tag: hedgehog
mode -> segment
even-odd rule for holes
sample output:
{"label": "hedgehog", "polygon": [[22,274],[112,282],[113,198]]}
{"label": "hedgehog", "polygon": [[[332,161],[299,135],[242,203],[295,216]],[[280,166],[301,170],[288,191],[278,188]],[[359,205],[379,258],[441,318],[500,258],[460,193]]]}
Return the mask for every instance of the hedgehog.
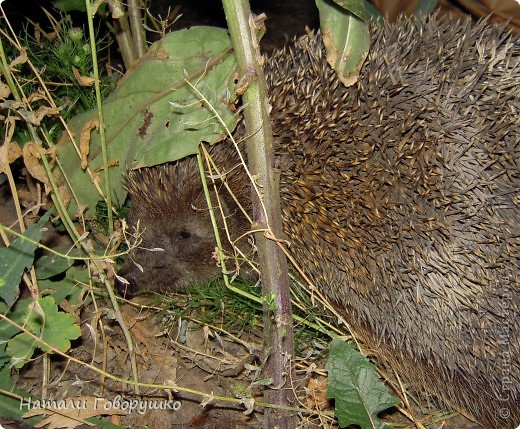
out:
{"label": "hedgehog", "polygon": [[[518,272],[520,263],[520,134],[520,41],[502,28],[467,19],[455,23],[433,16],[370,27],[372,45],[356,86],[344,87],[326,61],[320,34],[309,34],[270,56],[265,67],[277,162],[281,172],[280,187],[284,233],[295,259],[319,290],[342,313],[354,331],[376,356],[408,381],[414,390],[434,395],[440,403],[468,415],[485,427],[511,427],[520,421],[520,305]],[[214,257],[215,241],[194,157],[134,172],[126,180],[132,204],[129,224],[141,228],[142,248],[134,251],[119,273],[135,292],[146,289],[170,291],[215,277],[221,272]],[[250,187],[230,142],[221,142],[210,149],[241,205],[249,208]],[[223,197],[224,215],[232,241],[251,228],[234,199]],[[245,131],[239,126],[234,135],[243,136]],[[143,249],[164,249],[159,253]]]}

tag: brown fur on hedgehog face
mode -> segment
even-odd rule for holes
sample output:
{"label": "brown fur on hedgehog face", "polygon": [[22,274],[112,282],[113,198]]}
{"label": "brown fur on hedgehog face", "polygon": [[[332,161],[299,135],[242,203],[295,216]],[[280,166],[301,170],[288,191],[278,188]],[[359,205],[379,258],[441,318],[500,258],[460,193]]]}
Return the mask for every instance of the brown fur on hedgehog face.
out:
{"label": "brown fur on hedgehog face", "polygon": [[[209,280],[219,275],[222,271],[218,263],[215,238],[210,216],[197,168],[195,156],[178,162],[131,173],[127,181],[127,185],[132,201],[132,207],[128,220],[130,231],[138,240],[138,245],[130,254],[128,259],[117,274],[129,283],[119,282],[118,287],[122,293],[131,296],[143,290],[158,291],[181,290],[187,286]],[[225,218],[226,228],[233,240],[247,231],[248,224],[239,207],[226,191],[222,190],[219,194],[220,206]],[[222,150],[213,158],[223,166],[232,169],[235,164],[234,158]],[[231,247],[224,232],[223,220],[219,208],[214,208],[225,251],[230,251]],[[250,191],[246,180],[237,183],[232,177],[229,182],[233,188],[245,195]],[[217,201],[214,191],[209,191],[212,201],[215,205]],[[243,206],[248,209],[247,201]],[[249,272],[245,270],[247,277]]]}
{"label": "brown fur on hedgehog face", "polygon": [[[140,175],[142,187],[136,192],[131,192],[133,198],[131,214],[128,219],[129,224],[139,243],[121,269],[118,274],[129,282],[127,288],[120,288],[128,294],[135,294],[143,287],[150,290],[165,291],[183,287],[200,278],[217,275],[219,271],[215,261],[212,262],[212,255],[211,251],[214,247],[214,237],[202,189],[185,193],[180,188],[175,192],[177,202],[165,211],[163,206],[151,210],[147,198],[142,196],[142,189],[157,182],[150,170]],[[148,195],[156,203],[162,199],[165,205],[168,199],[166,188],[153,186]],[[156,167],[168,178],[168,167]]]}
{"label": "brown fur on hedgehog face", "polygon": [[198,208],[192,207],[183,207],[167,214],[173,218],[163,216],[150,218],[146,216],[139,217],[139,223],[130,221],[136,227],[134,231],[139,235],[140,243],[118,274],[126,279],[129,283],[128,289],[123,291],[131,294],[138,293],[140,287],[157,291],[167,291],[182,288],[194,282],[217,276],[221,272],[211,250],[215,248],[214,235],[208,213],[201,213],[208,210],[202,205]]}

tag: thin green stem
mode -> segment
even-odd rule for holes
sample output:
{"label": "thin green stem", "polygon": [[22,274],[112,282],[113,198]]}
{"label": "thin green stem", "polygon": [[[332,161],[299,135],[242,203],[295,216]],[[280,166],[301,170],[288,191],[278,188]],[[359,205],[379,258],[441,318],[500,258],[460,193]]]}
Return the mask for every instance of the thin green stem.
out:
{"label": "thin green stem", "polygon": [[114,232],[113,218],[110,176],[108,161],[108,152],[106,142],[102,102],[100,81],[97,55],[96,38],[91,7],[89,0],[85,0],[87,14],[89,34],[95,82],[95,87],[99,125],[99,131],[101,143],[105,185],[105,195],[107,207],[108,219],[108,234],[110,235]]}
{"label": "thin green stem", "polygon": [[219,233],[218,226],[216,218],[214,211],[209,189],[207,183],[205,175],[205,171],[203,163],[202,156],[200,150],[198,150],[196,155],[199,169],[200,177],[203,187],[204,193],[209,211],[211,221],[217,245],[219,255],[219,259],[223,273],[225,283],[229,286],[229,281],[226,268],[223,248]]}
{"label": "thin green stem", "polygon": [[[17,100],[21,98],[19,94],[18,90],[12,78],[7,61],[3,45],[2,39],[0,37],[0,55],[1,59],[0,64],[2,74],[5,78],[10,89],[13,95]],[[2,10],[2,14],[4,13],[2,8],[0,4],[0,9]]]}

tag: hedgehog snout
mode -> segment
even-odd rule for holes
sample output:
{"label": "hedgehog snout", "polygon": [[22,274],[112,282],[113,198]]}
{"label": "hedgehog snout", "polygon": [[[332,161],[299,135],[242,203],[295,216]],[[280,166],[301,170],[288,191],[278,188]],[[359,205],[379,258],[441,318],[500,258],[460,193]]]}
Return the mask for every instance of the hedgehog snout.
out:
{"label": "hedgehog snout", "polygon": [[138,290],[138,282],[132,273],[128,272],[123,267],[117,274],[115,278],[115,287],[119,294],[124,297],[128,299],[132,298],[136,294]]}

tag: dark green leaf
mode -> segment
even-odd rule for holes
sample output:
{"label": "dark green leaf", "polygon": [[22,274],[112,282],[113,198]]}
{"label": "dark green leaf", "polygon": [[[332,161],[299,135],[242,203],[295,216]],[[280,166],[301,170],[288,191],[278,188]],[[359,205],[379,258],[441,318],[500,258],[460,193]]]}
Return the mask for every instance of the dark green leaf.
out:
{"label": "dark green leaf", "polygon": [[346,427],[350,425],[358,425],[363,429],[382,429],[391,427],[377,419],[378,413],[398,403],[397,399],[389,394],[388,390],[378,378],[373,365],[364,356],[351,346],[339,339],[335,339],[331,344],[329,359],[327,365],[329,380],[327,394],[329,398],[335,398],[336,416],[341,427]]}
{"label": "dark green leaf", "polygon": [[343,9],[356,16],[361,20],[365,20],[366,17],[365,12],[365,0],[333,0],[334,4],[335,3]]}
{"label": "dark green leaf", "polygon": [[419,0],[418,3],[417,7],[414,13],[414,17],[418,17],[422,15],[427,15],[429,14],[436,8],[437,4],[437,0]]}
{"label": "dark green leaf", "polygon": [[38,280],[47,279],[62,273],[69,269],[73,262],[72,260],[59,256],[55,254],[47,254],[49,255],[44,255],[37,259],[35,262],[36,275]]}
{"label": "dark green leaf", "polygon": [[[37,246],[20,237],[11,243],[9,247],[0,249],[0,280],[4,280],[0,284],[0,298],[4,300],[9,307],[15,302],[19,294],[19,285],[24,271],[32,265],[34,258],[34,252]],[[47,213],[35,224],[29,227],[23,235],[35,242],[39,242],[43,233],[43,227],[50,217],[50,213]]]}
{"label": "dark green leaf", "polygon": [[53,0],[52,3],[55,8],[63,12],[77,11],[86,12],[86,6],[84,0]]}
{"label": "dark green leaf", "polygon": [[30,360],[34,353],[38,345],[38,341],[28,334],[29,333],[22,332],[9,341],[6,351],[11,358],[11,365],[17,368],[21,368]]}
{"label": "dark green leaf", "polygon": [[6,315],[14,322],[23,327],[24,331],[15,336],[8,341],[6,352],[11,358],[11,365],[17,368],[22,368],[33,355],[38,345],[38,340],[29,335],[26,331],[30,332],[38,337],[40,335],[42,324],[42,317],[34,310],[35,302],[31,299],[25,299],[18,302],[14,310]]}
{"label": "dark green leaf", "polygon": [[58,281],[45,280],[39,281],[40,289],[51,292],[48,295],[54,298],[55,302],[59,304],[63,299],[67,299],[68,303],[73,306],[78,305],[83,301],[84,289],[89,283],[89,271],[83,267],[72,267],[67,272],[65,278]]}
{"label": "dark green leaf", "polygon": [[370,46],[370,36],[366,22],[357,15],[348,13],[336,5],[324,0],[316,0],[320,15],[320,25],[323,37],[323,41],[327,52],[327,61],[336,72],[339,79],[347,86],[353,85],[357,80],[362,66],[368,53]]}
{"label": "dark green leaf", "polygon": [[[39,417],[35,417],[23,420],[22,415],[29,410],[23,405],[28,403],[27,400],[22,399],[22,400],[11,397],[0,393],[0,417],[7,419],[12,419],[18,421],[22,421],[26,424],[33,427],[43,418]],[[22,397],[29,397],[26,393],[16,388],[14,382],[11,377],[11,371],[8,366],[4,366],[0,371],[0,389],[6,392],[11,392]]]}
{"label": "dark green leaf", "polygon": [[[8,309],[5,304],[1,303],[0,308],[1,313],[20,326],[23,326],[25,322],[28,309],[28,306],[32,303],[32,299],[27,298],[18,300],[12,309],[8,313]],[[7,321],[3,319],[0,322],[0,342],[2,343],[6,342],[16,334],[20,332],[20,329],[15,326]]]}

